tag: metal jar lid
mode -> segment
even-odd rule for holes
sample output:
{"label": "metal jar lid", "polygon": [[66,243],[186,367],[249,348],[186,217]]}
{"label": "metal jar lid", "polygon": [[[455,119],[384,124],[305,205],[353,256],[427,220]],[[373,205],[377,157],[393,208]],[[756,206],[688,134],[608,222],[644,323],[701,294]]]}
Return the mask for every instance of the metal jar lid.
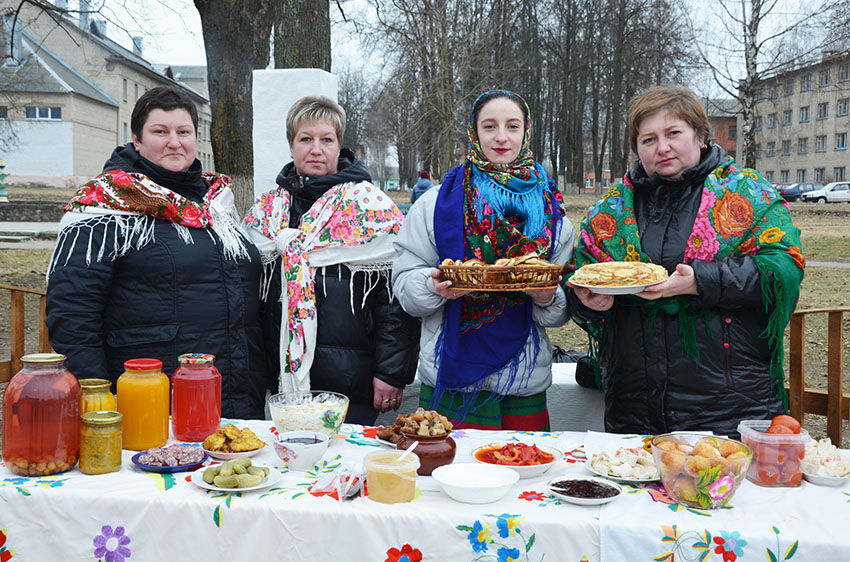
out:
{"label": "metal jar lid", "polygon": [[124,366],[125,370],[138,371],[159,371],[162,367],[162,361],[154,358],[138,358],[125,361]]}
{"label": "metal jar lid", "polygon": [[80,415],[83,422],[89,425],[108,425],[117,424],[122,422],[123,416],[120,412],[112,411],[90,411]]}
{"label": "metal jar lid", "polygon": [[196,365],[204,365],[213,363],[215,356],[211,354],[197,353],[188,353],[178,356],[178,360],[181,364]]}
{"label": "metal jar lid", "polygon": [[24,363],[37,363],[44,364],[65,362],[66,356],[56,353],[35,353],[33,354],[28,354],[21,357],[21,361]]}
{"label": "metal jar lid", "polygon": [[84,379],[79,379],[78,381],[82,390],[86,391],[109,390],[112,382],[106,379],[94,378],[86,378]]}

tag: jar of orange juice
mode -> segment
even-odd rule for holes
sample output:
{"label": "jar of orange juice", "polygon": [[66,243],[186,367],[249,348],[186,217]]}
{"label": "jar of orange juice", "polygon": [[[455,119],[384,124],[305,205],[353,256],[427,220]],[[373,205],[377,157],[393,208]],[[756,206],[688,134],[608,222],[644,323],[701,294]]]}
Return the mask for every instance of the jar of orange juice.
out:
{"label": "jar of orange juice", "polygon": [[123,415],[122,430],[123,448],[131,450],[145,450],[152,447],[160,447],[166,444],[169,434],[169,404],[170,386],[168,377],[162,372],[162,363],[159,359],[142,358],[129,360],[124,363],[125,372],[117,380],[117,410]]}

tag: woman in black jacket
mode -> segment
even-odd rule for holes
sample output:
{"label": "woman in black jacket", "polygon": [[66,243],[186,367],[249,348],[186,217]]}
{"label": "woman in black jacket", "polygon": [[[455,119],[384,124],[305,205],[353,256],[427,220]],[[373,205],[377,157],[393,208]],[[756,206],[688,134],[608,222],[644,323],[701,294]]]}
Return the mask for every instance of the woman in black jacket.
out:
{"label": "woman in black jacket", "polygon": [[230,177],[202,171],[195,154],[197,111],[191,98],[178,88],[162,87],[149,90],[136,102],[131,119],[133,142],[115,149],[102,174],[80,188],[65,208],[56,248],[48,271],[47,324],[52,347],[67,357],[66,365],[79,378],[104,378],[116,382],[127,359],[147,357],[160,359],[167,375],[176,369],[178,355],[193,352],[213,354],[222,378],[222,416],[240,418],[263,418],[266,378],[259,306],[260,255],[242,228],[233,201]]}
{"label": "woman in black jacket", "polygon": [[783,333],[798,298],[805,261],[800,251],[799,230],[791,224],[789,208],[773,187],[754,170],[740,168],[720,148],[709,141],[710,123],[696,95],[686,88],[653,86],[632,101],[629,116],[631,143],[638,159],[622,183],[615,185],[586,213],[576,253],[576,267],[590,262],[641,261],[664,265],[671,277],[634,295],[615,296],[569,283],[568,307],[574,320],[585,328],[597,346],[606,406],[606,431],[653,434],[679,430],[711,430],[719,434],[736,435],[740,419],[768,419],[784,411]]}
{"label": "woman in black jacket", "polygon": [[350,398],[347,423],[372,424],[379,413],[400,407],[404,385],[413,381],[418,354],[419,321],[406,314],[392,295],[389,279],[394,254],[392,242],[400,227],[403,216],[388,196],[372,185],[370,176],[364,165],[350,150],[339,147],[345,125],[345,110],[327,97],[306,97],[297,101],[287,114],[287,136],[293,159],[277,176],[278,187],[260,197],[245,219],[265,264],[264,296],[269,314],[265,320],[275,338],[267,345],[280,351],[269,354],[276,383],[281,392],[313,389],[340,392]]}

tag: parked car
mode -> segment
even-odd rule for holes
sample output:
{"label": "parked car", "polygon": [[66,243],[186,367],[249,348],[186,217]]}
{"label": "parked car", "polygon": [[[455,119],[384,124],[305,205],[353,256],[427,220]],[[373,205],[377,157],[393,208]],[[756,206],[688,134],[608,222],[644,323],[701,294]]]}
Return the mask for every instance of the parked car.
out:
{"label": "parked car", "polygon": [[822,189],[825,184],[818,182],[806,182],[804,183],[797,183],[788,185],[778,189],[785,200],[790,202],[800,200],[803,193],[807,193],[816,190]]}
{"label": "parked car", "polygon": [[840,182],[833,182],[828,184],[823,188],[803,193],[801,197],[803,201],[814,201],[820,204],[824,204],[828,202],[850,202],[850,182],[842,181]]}
{"label": "parked car", "polygon": [[774,183],[773,186],[787,201],[786,192],[790,189],[795,187],[799,184],[793,183]]}

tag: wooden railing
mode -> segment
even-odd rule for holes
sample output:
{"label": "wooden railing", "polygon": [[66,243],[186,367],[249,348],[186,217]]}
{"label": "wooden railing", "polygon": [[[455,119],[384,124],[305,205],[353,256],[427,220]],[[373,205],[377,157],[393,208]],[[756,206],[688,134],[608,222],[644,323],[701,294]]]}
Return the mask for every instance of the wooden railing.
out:
{"label": "wooden railing", "polygon": [[25,347],[25,335],[26,331],[25,318],[25,295],[38,295],[40,299],[40,308],[38,325],[38,352],[50,352],[52,349],[49,342],[45,319],[46,293],[42,291],[6,285],[0,285],[0,290],[10,291],[11,295],[10,320],[9,325],[11,329],[10,340],[10,360],[0,361],[0,383],[10,380],[12,376],[21,369],[21,357],[26,354]]}
{"label": "wooden railing", "polygon": [[[790,325],[789,372],[789,407],[791,415],[802,422],[804,412],[827,416],[827,434],[834,445],[841,446],[842,419],[850,419],[850,394],[843,393],[844,355],[844,343],[843,314],[850,311],[850,307],[838,307],[796,311],[792,316]],[[827,349],[827,391],[819,390],[805,386],[805,358],[806,352],[805,339],[806,317],[812,314],[828,314]]]}

